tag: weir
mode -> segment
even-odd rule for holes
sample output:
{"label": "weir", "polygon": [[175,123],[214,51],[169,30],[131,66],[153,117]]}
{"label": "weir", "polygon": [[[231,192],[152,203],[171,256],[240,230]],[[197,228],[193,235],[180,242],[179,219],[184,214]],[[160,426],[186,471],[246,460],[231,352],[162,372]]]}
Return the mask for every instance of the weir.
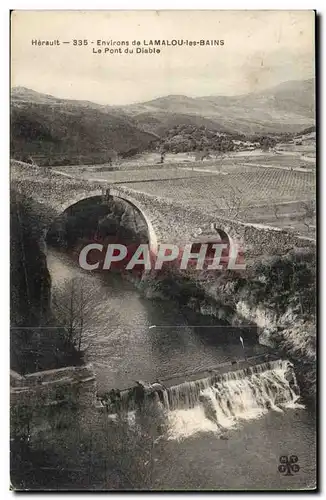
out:
{"label": "weir", "polygon": [[159,388],[159,384],[153,384],[154,390],[143,391],[140,387],[134,387],[121,391],[114,400],[102,398],[102,403],[110,414],[146,410],[146,403],[156,402],[161,408],[169,412],[192,409],[198,406],[202,407],[206,417],[220,425],[228,418],[240,417],[253,412],[262,412],[272,409],[278,409],[279,405],[293,404],[298,400],[300,393],[292,363],[287,360],[277,359],[253,365],[244,367],[230,371],[224,371],[209,370],[209,376],[179,383],[171,385],[162,381],[162,388]]}

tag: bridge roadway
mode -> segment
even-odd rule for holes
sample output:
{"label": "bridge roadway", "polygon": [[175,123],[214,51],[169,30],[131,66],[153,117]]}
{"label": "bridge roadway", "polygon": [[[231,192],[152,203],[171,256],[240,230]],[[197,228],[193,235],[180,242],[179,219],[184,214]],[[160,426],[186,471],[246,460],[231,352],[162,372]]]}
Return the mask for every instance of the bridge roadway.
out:
{"label": "bridge roadway", "polygon": [[40,240],[44,239],[47,231],[54,220],[71,206],[83,200],[94,197],[101,198],[104,203],[116,198],[124,199],[132,205],[143,217],[147,225],[150,242],[154,250],[161,243],[180,244],[196,241],[196,235],[211,232],[212,224],[220,234],[227,234],[231,242],[241,245],[247,258],[268,255],[281,255],[286,253],[294,247],[315,247],[314,239],[299,236],[293,233],[273,227],[250,223],[246,223],[224,217],[210,204],[198,206],[194,206],[191,199],[182,202],[135,190],[133,179],[133,188],[128,187],[127,183],[114,184],[105,180],[83,179],[73,178],[68,174],[63,175],[57,172],[12,161],[11,166],[11,184],[13,189],[22,193],[32,206],[35,218],[39,226]]}

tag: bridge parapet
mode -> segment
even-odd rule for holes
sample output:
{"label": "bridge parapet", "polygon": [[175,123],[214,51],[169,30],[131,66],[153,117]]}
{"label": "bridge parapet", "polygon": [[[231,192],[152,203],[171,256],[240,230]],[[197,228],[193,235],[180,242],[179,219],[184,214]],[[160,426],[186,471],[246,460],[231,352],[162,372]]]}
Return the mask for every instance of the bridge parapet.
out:
{"label": "bridge parapet", "polygon": [[286,253],[294,247],[306,247],[315,248],[315,240],[298,236],[294,233],[273,227],[268,227],[256,224],[248,224],[223,217],[208,207],[199,209],[191,205],[191,199],[187,204],[166,199],[121,185],[103,182],[74,179],[68,174],[60,175],[40,169],[39,175],[26,169],[26,175],[20,171],[18,178],[19,189],[28,198],[36,203],[34,212],[44,230],[43,237],[53,221],[68,208],[82,200],[93,197],[104,197],[108,189],[110,197],[121,198],[135,207],[143,216],[147,224],[151,242],[154,248],[160,243],[179,244],[194,242],[194,234],[199,228],[203,233],[213,225],[217,228],[225,232],[232,241],[240,245],[247,256],[252,257],[267,255],[281,255]]}

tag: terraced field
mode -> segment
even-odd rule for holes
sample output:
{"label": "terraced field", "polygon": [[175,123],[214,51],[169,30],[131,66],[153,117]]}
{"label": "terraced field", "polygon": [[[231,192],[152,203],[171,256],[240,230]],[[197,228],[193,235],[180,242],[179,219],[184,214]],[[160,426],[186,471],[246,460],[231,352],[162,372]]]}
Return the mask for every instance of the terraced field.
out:
{"label": "terraced field", "polygon": [[315,238],[316,221],[314,215],[309,217],[305,207],[314,202],[316,194],[315,177],[314,173],[268,168],[256,168],[246,170],[232,169],[229,174],[215,174],[175,180],[167,180],[163,182],[143,182],[129,183],[128,187],[160,197],[166,198],[206,211],[215,212],[228,218],[240,220],[244,222],[255,223],[278,227],[293,231],[309,237]]}
{"label": "terraced field", "polygon": [[266,165],[293,168],[307,168],[312,169],[315,165],[316,162],[302,159],[299,155],[274,155],[272,156],[265,156],[261,157],[259,156],[255,158],[251,157],[247,159],[245,159],[245,163],[249,163]]}
{"label": "terraced field", "polygon": [[166,180],[162,183],[153,181],[143,183],[139,182],[127,184],[130,188],[152,194],[157,196],[171,199],[198,207],[207,208],[208,204],[223,209],[228,209],[228,200],[232,201],[232,198],[241,197],[241,205],[247,207],[275,203],[281,203],[293,201],[315,199],[315,177],[313,173],[271,169],[257,169],[253,171],[239,172],[233,172],[227,175],[222,174],[201,176],[176,180]]}
{"label": "terraced field", "polygon": [[[249,222],[275,226],[293,230],[310,237],[315,233],[315,216],[309,216],[309,227],[307,223],[305,203],[313,203],[316,197],[316,175],[311,169],[313,162],[301,162],[310,167],[310,171],[298,171],[289,169],[291,160],[294,168],[300,166],[297,156],[279,156],[267,153],[263,155],[242,156],[212,159],[208,161],[169,165],[153,168],[152,164],[148,168],[113,171],[98,170],[93,167],[84,168],[76,167],[65,169],[66,174],[71,175],[76,179],[127,184],[129,188],[155,196],[181,203],[206,212],[215,212],[228,218]],[[272,168],[281,166],[280,161],[287,168]],[[264,169],[256,165],[260,163],[265,164]]]}
{"label": "terraced field", "polygon": [[207,172],[203,171],[194,171],[176,167],[164,168],[154,168],[134,170],[100,171],[96,170],[76,168],[75,170],[69,169],[63,169],[55,168],[54,171],[60,171],[78,178],[87,179],[93,181],[105,181],[115,183],[122,183],[135,181],[137,182],[142,181],[146,182],[151,180],[158,181],[173,179],[177,179],[190,178],[202,176],[207,176]]}

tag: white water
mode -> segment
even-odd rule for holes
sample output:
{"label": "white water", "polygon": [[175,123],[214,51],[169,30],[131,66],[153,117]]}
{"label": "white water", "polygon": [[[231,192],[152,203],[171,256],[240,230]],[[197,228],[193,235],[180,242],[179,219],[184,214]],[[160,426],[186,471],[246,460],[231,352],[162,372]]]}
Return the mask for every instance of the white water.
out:
{"label": "white water", "polygon": [[[185,387],[181,391],[174,388],[168,389],[173,393],[169,397],[170,407],[172,399],[174,409],[168,412],[169,428],[169,438],[180,440],[201,432],[211,432],[221,435],[228,429],[235,427],[243,420],[257,419],[270,411],[282,412],[284,407],[305,408],[298,403],[299,393],[292,365],[287,361],[280,360],[235,372],[230,372],[220,376],[218,381],[213,384],[208,384],[209,379],[190,383],[188,398],[184,399]],[[195,390],[194,383],[202,386],[202,390]],[[194,402],[198,393],[198,397],[195,405]]]}
{"label": "white water", "polygon": [[[168,439],[180,440],[202,432],[211,432],[223,437],[228,429],[241,425],[241,421],[258,419],[270,411],[282,413],[284,408],[304,408],[303,405],[298,404],[299,390],[292,364],[286,360],[277,360],[249,367],[245,369],[220,374],[216,373],[207,378],[182,383],[163,390],[161,394],[155,392],[155,400],[154,405],[158,411],[158,415],[165,416],[168,422]],[[132,415],[141,407],[145,415],[147,403],[153,404],[153,400],[150,396],[141,403],[137,400],[136,393],[132,390],[122,391],[119,405],[121,410],[128,413],[128,417]]]}

